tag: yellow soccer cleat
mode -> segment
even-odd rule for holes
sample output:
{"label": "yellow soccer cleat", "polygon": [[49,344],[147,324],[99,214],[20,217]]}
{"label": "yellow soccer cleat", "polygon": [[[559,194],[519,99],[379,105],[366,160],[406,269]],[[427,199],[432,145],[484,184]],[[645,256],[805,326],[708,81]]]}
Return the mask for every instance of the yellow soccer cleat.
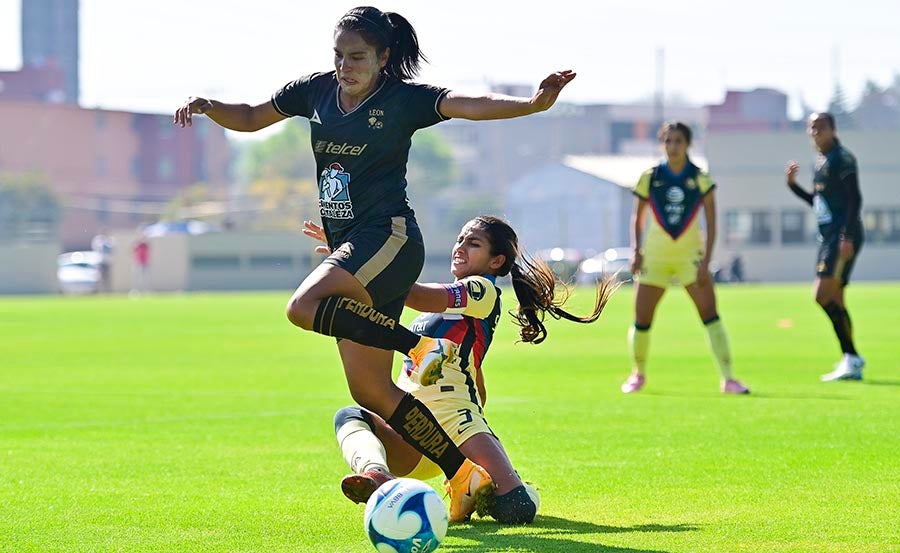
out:
{"label": "yellow soccer cleat", "polygon": [[451,480],[445,482],[445,490],[450,497],[449,522],[462,522],[468,520],[476,508],[476,495],[482,495],[493,489],[493,482],[487,471],[482,467],[466,459],[461,467]]}

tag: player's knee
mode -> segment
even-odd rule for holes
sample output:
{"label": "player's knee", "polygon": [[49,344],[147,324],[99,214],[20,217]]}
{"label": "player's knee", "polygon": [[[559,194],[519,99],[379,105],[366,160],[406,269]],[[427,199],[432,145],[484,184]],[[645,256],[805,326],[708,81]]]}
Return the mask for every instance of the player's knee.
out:
{"label": "player's knee", "polygon": [[293,296],[288,302],[286,306],[286,315],[289,321],[296,326],[307,330],[311,330],[314,317],[314,311],[310,316],[310,310],[301,296]]}
{"label": "player's knee", "polygon": [[335,413],[334,420],[335,433],[343,426],[349,422],[354,421],[361,421],[369,425],[374,432],[374,425],[370,414],[359,406],[347,406],[340,409]]}

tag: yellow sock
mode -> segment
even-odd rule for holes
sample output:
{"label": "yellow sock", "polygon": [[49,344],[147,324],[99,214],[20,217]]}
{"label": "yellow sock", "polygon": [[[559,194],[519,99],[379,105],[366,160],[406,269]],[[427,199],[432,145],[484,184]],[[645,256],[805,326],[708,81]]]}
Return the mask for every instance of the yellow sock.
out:
{"label": "yellow sock", "polygon": [[649,329],[639,329],[632,325],[629,330],[628,336],[628,340],[632,356],[633,370],[640,374],[644,374],[645,370],[647,355],[649,348]]}
{"label": "yellow sock", "polygon": [[732,360],[727,335],[721,320],[717,319],[706,325],[708,340],[713,353],[719,368],[723,380],[732,379]]}

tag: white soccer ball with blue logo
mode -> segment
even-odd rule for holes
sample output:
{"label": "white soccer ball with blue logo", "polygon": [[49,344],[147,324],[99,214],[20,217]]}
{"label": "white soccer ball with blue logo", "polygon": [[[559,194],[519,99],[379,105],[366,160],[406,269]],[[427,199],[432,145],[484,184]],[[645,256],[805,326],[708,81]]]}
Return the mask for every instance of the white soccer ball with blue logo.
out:
{"label": "white soccer ball with blue logo", "polygon": [[446,534],[448,523],[448,515],[443,500],[433,488],[422,481],[406,478],[391,479],[379,487],[371,496],[366,505],[364,520],[364,526],[369,538],[379,553],[427,553],[436,550]]}

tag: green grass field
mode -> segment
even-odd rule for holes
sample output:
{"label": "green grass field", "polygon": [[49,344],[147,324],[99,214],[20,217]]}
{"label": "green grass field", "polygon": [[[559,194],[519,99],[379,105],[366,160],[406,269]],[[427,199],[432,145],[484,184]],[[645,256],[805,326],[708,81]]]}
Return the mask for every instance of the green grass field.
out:
{"label": "green grass field", "polygon": [[[900,552],[900,336],[897,331],[900,284],[854,284],[847,293],[859,347],[867,362],[865,382],[823,384],[817,380],[840,356],[827,319],[812,302],[809,286],[720,287],[720,310],[731,337],[737,376],[754,389],[750,397],[723,397],[701,324],[683,292],[674,287],[662,303],[654,326],[647,386],[640,394],[625,397],[618,388],[629,371],[625,337],[631,318],[632,289],[622,288],[599,322],[589,326],[553,322],[547,342],[539,346],[515,343],[514,325],[505,316],[484,366],[490,398],[485,412],[522,475],[540,488],[543,503],[535,525],[503,528],[487,518],[451,527],[440,552]],[[282,314],[288,293],[70,298],[0,298],[0,552],[370,552],[362,527],[363,508],[342,497],[337,482],[347,472],[333,436],[332,413],[350,402],[333,340],[294,330]],[[591,291],[581,290],[573,307],[586,310]]]}

